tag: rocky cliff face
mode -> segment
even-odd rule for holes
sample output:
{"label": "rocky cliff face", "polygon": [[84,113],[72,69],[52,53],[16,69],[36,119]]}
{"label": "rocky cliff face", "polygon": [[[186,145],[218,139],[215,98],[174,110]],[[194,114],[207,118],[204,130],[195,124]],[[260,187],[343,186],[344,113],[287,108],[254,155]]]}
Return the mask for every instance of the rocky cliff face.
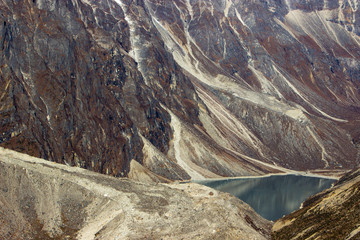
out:
{"label": "rocky cliff face", "polygon": [[197,184],[142,184],[138,182],[106,176],[76,167],[65,166],[0,148],[0,239],[82,239],[87,240],[98,239],[268,239],[271,225],[268,221],[260,217],[246,204],[234,197]]}
{"label": "rocky cliff face", "polygon": [[303,203],[303,208],[277,221],[273,227],[272,239],[360,239],[360,233],[359,223],[360,205],[359,201],[360,193],[360,170],[356,170],[346,175],[339,180],[332,189],[330,189],[311,197]]}
{"label": "rocky cliff face", "polygon": [[145,0],[141,1],[113,0],[106,1],[84,0],[36,0],[32,1],[0,0],[0,72],[0,145],[52,161],[73,165],[116,176],[128,176],[131,160],[135,160],[153,173],[169,179],[181,179],[258,174],[294,169],[299,170],[345,168],[353,167],[359,162],[360,112],[360,66],[358,6],[354,1],[317,1],[311,4],[300,1],[239,1],[235,0],[211,1],[184,0],[170,1]]}
{"label": "rocky cliff face", "polygon": [[[171,117],[160,105],[159,100],[163,99],[171,109],[173,104],[185,118],[192,118],[193,113],[182,107],[182,100],[188,96],[192,97],[194,91],[190,84],[176,68],[174,63],[161,48],[159,41],[154,41],[154,49],[158,49],[153,62],[154,73],[159,77],[157,87],[152,89],[146,85],[142,74],[137,67],[137,63],[129,54],[131,48],[129,24],[126,22],[122,8],[113,1],[110,5],[101,3],[95,7],[86,2],[73,1],[1,1],[2,17],[2,68],[1,83],[3,91],[1,100],[2,106],[2,145],[11,148],[50,160],[83,167],[97,171],[118,176],[127,174],[130,160],[135,159],[141,163],[143,159],[143,137],[150,141],[152,145],[162,152],[167,153],[172,135],[169,123]],[[169,87],[171,75],[177,76],[184,91],[180,87],[172,91]],[[187,177],[183,170],[175,168],[178,175]],[[160,64],[166,64],[164,72],[160,74]]]}

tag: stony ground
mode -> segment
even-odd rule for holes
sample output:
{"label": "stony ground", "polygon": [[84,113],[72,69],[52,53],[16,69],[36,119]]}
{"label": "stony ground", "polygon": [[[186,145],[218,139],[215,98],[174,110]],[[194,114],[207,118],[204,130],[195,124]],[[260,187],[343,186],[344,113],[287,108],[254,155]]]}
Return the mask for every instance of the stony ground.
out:
{"label": "stony ground", "polygon": [[269,238],[271,223],[258,216],[249,206],[231,195],[218,192],[207,187],[195,184],[145,184],[125,179],[120,179],[103,175],[78,168],[57,164],[12,151],[0,148],[0,239],[150,239],[265,239]]}

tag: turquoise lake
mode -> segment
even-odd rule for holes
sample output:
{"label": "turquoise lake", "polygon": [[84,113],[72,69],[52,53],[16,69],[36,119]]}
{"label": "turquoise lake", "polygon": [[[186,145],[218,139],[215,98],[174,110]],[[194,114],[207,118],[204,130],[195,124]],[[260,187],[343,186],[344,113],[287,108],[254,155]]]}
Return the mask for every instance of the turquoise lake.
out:
{"label": "turquoise lake", "polygon": [[310,196],[329,188],[336,180],[332,179],[313,177],[298,175],[275,175],[256,178],[245,178],[218,180],[196,181],[193,182],[205,185],[220,191],[227,192],[237,197],[248,204],[260,215],[266,219],[274,221],[300,208],[301,204]]}

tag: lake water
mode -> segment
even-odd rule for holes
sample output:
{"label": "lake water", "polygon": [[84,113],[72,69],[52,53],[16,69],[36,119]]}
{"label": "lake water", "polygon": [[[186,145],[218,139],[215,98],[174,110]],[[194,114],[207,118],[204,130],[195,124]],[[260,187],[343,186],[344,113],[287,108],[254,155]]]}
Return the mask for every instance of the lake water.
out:
{"label": "lake water", "polygon": [[193,181],[224,192],[227,192],[237,197],[247,203],[259,214],[266,219],[274,221],[300,208],[302,202],[303,202],[310,196],[330,187],[335,181],[334,179],[330,179],[295,175],[273,175],[275,176],[270,176],[255,178],[249,178],[202,181]]}

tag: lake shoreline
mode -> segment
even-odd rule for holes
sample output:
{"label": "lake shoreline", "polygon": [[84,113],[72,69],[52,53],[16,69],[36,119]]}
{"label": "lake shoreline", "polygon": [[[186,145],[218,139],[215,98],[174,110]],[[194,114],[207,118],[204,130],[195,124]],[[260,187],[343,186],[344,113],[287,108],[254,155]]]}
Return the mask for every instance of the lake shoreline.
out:
{"label": "lake shoreline", "polygon": [[[280,173],[272,173],[261,175],[242,176],[232,177],[209,178],[201,179],[195,179],[180,181],[177,182],[181,183],[194,183],[208,181],[215,181],[226,180],[241,179],[262,178],[264,178],[274,176],[280,176],[291,175],[309,177],[321,178],[328,179],[339,180],[347,171],[348,170],[343,170],[339,171],[333,170],[334,171],[339,172],[342,174],[340,176],[330,175],[326,175],[318,173],[311,172],[293,171],[286,172]],[[330,171],[328,170],[313,170],[316,171]]]}
{"label": "lake shoreline", "polygon": [[261,216],[270,221],[275,221],[283,216],[288,214],[300,208],[302,203],[309,197],[318,193],[326,189],[331,188],[338,178],[332,177],[306,172],[289,172],[291,173],[269,174],[258,176],[245,176],[228,178],[212,179],[204,180],[200,179],[190,181],[193,183],[207,186],[216,190],[229,193],[248,204]]}

